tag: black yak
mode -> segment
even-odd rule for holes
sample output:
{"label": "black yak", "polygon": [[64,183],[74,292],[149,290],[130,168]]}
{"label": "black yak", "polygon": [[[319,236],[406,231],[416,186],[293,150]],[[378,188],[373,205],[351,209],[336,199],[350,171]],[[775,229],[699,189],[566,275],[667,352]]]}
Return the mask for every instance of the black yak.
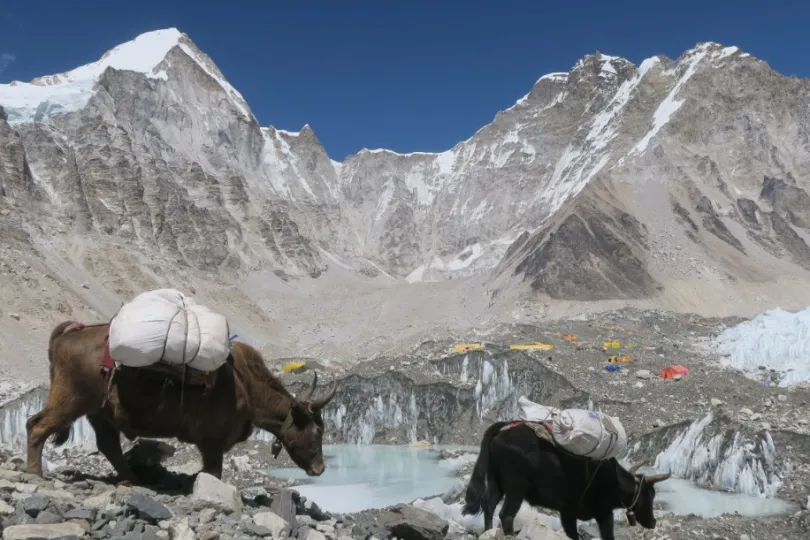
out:
{"label": "black yak", "polygon": [[655,484],[669,478],[670,474],[645,475],[635,473],[641,464],[635,466],[628,472],[615,459],[597,460],[576,456],[562,449],[554,443],[545,425],[525,422],[496,422],[487,429],[483,437],[479,454],[465,496],[464,515],[476,515],[484,511],[485,530],[491,529],[495,509],[500,500],[506,497],[499,515],[504,533],[514,534],[514,518],[524,500],[533,506],[559,511],[563,529],[570,539],[579,539],[575,521],[596,519],[602,540],[614,540],[613,510],[623,507],[632,526],[637,522],[650,530],[657,524],[653,512]]}

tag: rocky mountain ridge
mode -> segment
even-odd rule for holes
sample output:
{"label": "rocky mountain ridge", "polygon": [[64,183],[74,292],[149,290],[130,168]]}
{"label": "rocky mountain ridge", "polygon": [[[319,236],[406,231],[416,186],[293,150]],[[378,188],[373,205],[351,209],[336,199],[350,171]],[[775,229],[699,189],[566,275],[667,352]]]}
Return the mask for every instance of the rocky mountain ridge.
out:
{"label": "rocky mountain ridge", "polygon": [[753,313],[780,301],[783,307],[804,306],[810,259],[806,181],[810,167],[810,82],[778,75],[763,62],[735,48],[703,42],[674,60],[655,56],[636,66],[627,60],[598,53],[584,57],[569,72],[543,75],[530,92],[467,140],[442,153],[399,154],[385,150],[364,150],[340,163],[330,158],[309,125],[296,133],[260,126],[239,92],[230,85],[211,59],[175,28],[146,33],[107,52],[99,61],[63,74],[0,86],[0,248],[7,309],[20,324],[0,318],[0,332],[19,341],[23,325],[38,343],[50,322],[68,317],[109,318],[123,301],[145,288],[180,285],[231,316],[243,335],[289,355],[302,348],[357,343],[344,355],[366,358],[405,336],[527,316],[619,302],[718,314]]}

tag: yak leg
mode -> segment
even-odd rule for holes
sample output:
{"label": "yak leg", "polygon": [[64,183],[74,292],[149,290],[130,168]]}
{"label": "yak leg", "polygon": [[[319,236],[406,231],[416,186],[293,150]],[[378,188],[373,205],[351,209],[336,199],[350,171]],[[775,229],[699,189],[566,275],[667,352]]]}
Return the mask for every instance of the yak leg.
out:
{"label": "yak leg", "polygon": [[202,472],[209,474],[221,480],[223,466],[224,454],[221,448],[217,445],[197,445],[202,457],[203,463]]}
{"label": "yak leg", "polygon": [[[560,518],[563,529],[567,537],[573,540],[579,540],[580,536],[577,527],[576,514],[563,511],[560,514]],[[609,540],[613,540],[612,535]]]}
{"label": "yak leg", "polygon": [[43,477],[42,464],[42,455],[45,442],[53,434],[57,434],[55,442],[62,445],[68,438],[71,425],[84,414],[82,410],[76,406],[76,401],[62,395],[52,386],[48,397],[48,401],[44,409],[30,417],[26,422],[27,434],[27,472],[40,477]]}
{"label": "yak leg", "polygon": [[482,503],[483,510],[484,514],[485,530],[489,530],[493,528],[493,517],[495,510],[503,495],[503,494],[491,469],[489,469],[486,488]]}
{"label": "yak leg", "polygon": [[525,487],[521,483],[513,486],[508,486],[514,491],[507,491],[499,516],[504,534],[509,535],[514,535],[514,519],[522,504]]}
{"label": "yak leg", "polygon": [[598,528],[599,526],[600,536],[601,540],[614,540],[614,520],[613,513],[611,512],[604,516],[600,516],[597,520]]}
{"label": "yak leg", "polygon": [[95,432],[97,448],[107,459],[113,467],[118,475],[121,481],[135,484],[137,482],[136,478],[123,454],[120,442],[120,432],[112,425],[106,421],[96,416],[91,415],[87,415],[88,421]]}
{"label": "yak leg", "polygon": [[42,477],[43,475],[41,462],[44,442],[50,434],[58,430],[53,429],[46,431],[41,428],[37,429],[36,434],[31,432],[38,426],[47,412],[44,408],[43,410],[29,417],[26,423],[27,433],[27,444],[28,448],[27,453],[27,472]]}

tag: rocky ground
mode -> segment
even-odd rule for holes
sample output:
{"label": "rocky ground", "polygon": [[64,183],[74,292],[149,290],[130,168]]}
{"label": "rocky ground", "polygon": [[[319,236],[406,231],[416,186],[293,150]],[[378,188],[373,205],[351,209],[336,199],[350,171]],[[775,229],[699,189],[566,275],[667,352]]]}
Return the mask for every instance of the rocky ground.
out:
{"label": "rocky ground", "polygon": [[[538,340],[555,346],[551,351],[528,351],[535,359],[563,375],[580,389],[587,392],[598,402],[635,407],[631,414],[623,415],[622,419],[639,431],[695,417],[706,412],[711,407],[721,407],[741,422],[758,422],[766,428],[788,428],[799,433],[809,433],[810,418],[805,408],[810,399],[810,388],[779,389],[776,385],[778,374],[763,369],[763,376],[772,379],[769,385],[719,365],[707,350],[706,342],[742,319],[709,319],[651,311],[622,310],[579,320],[554,321],[541,326],[510,326],[489,337],[488,341],[503,345],[509,342],[526,343]],[[674,364],[688,368],[688,375],[673,380],[659,377],[663,369]],[[610,357],[620,357],[611,367]]]}
{"label": "rocky ground", "polygon": [[[70,465],[60,465],[57,458],[50,456],[53,469],[44,479],[25,473],[22,458],[6,453],[0,455],[0,519],[4,539],[62,538],[193,539],[219,540],[253,538],[292,538],[315,540],[396,536],[402,538],[443,540],[451,524],[427,511],[403,504],[377,513],[372,518],[367,515],[331,515],[293,490],[275,486],[257,468],[243,469],[237,474],[241,488],[227,481],[228,473],[221,481],[209,475],[178,473],[168,461],[179,456],[171,445],[154,441],[140,441],[127,451],[127,458],[143,485],[137,486],[116,485],[110,466],[98,456],[77,451],[61,456]],[[248,455],[258,455],[256,448],[240,448]],[[232,473],[239,468],[230,467]]]}
{"label": "rocky ground", "polygon": [[[500,325],[482,334],[470,333],[439,341],[427,342],[405,354],[374,359],[347,370],[336,370],[327,376],[345,387],[344,378],[351,374],[377,385],[386,374],[404,375],[411,389],[430,388],[443,382],[455,388],[467,388],[473,392],[478,380],[473,376],[462,382],[456,373],[445,369],[445,365],[464,353],[453,353],[453,346],[460,343],[481,344],[489,359],[509,354],[511,384],[518,385],[529,378],[528,370],[541,370],[539,386],[524,388],[526,397],[541,393],[550,396],[545,404],[554,405],[577,394],[588,397],[602,410],[620,418],[631,439],[664,431],[671,427],[696,420],[711,412],[722,419],[726,429],[738,431],[752,438],[767,432],[774,438],[778,454],[793,463],[793,472],[780,493],[803,503],[810,490],[810,390],[807,386],[777,387],[779,374],[764,368],[756,377],[741,373],[719,364],[720,358],[711,352],[710,341],[726,328],[740,322],[740,318],[708,319],[662,312],[627,309],[612,312],[547,322],[540,325]],[[442,432],[441,443],[478,445],[487,421],[468,429],[465,425],[450,426]],[[661,378],[662,370],[673,365],[686,367],[688,374],[674,379]],[[407,443],[407,431],[387,432],[383,442]],[[312,375],[282,375],[286,384],[301,387]],[[539,342],[552,348],[516,351],[508,349],[513,344],[530,344]]]}
{"label": "rocky ground", "polygon": [[[788,429],[797,433],[810,434],[810,387],[778,388],[778,373],[763,369],[760,381],[720,365],[707,348],[706,342],[743,318],[709,319],[663,312],[627,309],[584,317],[551,321],[536,325],[499,325],[482,334],[471,332],[440,341],[426,342],[405,355],[381,357],[345,370],[336,370],[330,375],[339,378],[350,373],[372,378],[388,371],[402,372],[416,384],[426,385],[448,379],[441,372],[439,364],[453,352],[453,345],[459,343],[482,344],[485,350],[495,353],[507,351],[511,345],[539,343],[551,345],[553,349],[527,349],[523,351],[535,361],[563,376],[578,389],[589,394],[597,403],[623,411],[620,417],[629,431],[645,431],[663,425],[696,418],[713,408],[721,408],[735,420],[767,429]],[[689,370],[688,375],[675,379],[660,378],[661,370],[672,365],[682,365]],[[610,357],[620,357],[611,367]],[[295,377],[289,376],[284,380],[291,383]]]}
{"label": "rocky ground", "polygon": [[[472,332],[449,339],[425,343],[407,354],[396,357],[381,357],[357,366],[350,371],[371,379],[392,371],[404,374],[417,385],[429,385],[448,380],[440,368],[457,343],[476,343],[494,354],[506,354],[512,344],[544,343],[553,347],[523,351],[536,362],[562,376],[577,389],[588,394],[602,410],[620,417],[631,437],[663,431],[671,426],[696,420],[711,412],[722,418],[725,428],[753,437],[767,431],[774,439],[780,458],[791,462],[792,468],[777,495],[806,509],[810,489],[810,387],[778,388],[779,374],[766,368],[754,377],[722,366],[710,346],[710,341],[728,327],[741,322],[741,318],[706,318],[648,310],[625,309],[618,311],[582,316],[530,325],[500,325],[481,333]],[[806,510],[793,517],[763,518],[752,519],[733,515],[708,520],[697,517],[668,517],[659,521],[659,532],[673,538],[750,538],[798,538],[807,532],[808,516]],[[661,371],[672,364],[687,367],[688,374],[676,379],[661,378]],[[477,444],[481,434],[459,431],[453,439],[454,443]],[[619,537],[636,538],[636,530],[627,529]],[[460,472],[468,473],[472,465],[465,465]],[[513,380],[522,376],[518,373],[512,373]],[[610,357],[624,357],[613,363]]]}
{"label": "rocky ground", "polygon": [[[329,369],[320,384],[356,375],[369,384],[392,373],[415,387],[432,387],[443,381],[457,388],[474,387],[477,381],[453,379],[444,364],[453,361],[456,343],[481,343],[486,355],[523,355],[510,360],[510,376],[514,383],[529,375],[517,367],[537,366],[567,382],[566,392],[581,392],[608,413],[619,416],[632,439],[657,436],[712,412],[723,420],[718,428],[753,438],[767,431],[773,438],[779,459],[792,463],[777,496],[798,505],[795,515],[755,519],[733,514],[711,519],[661,514],[656,531],[645,531],[617,522],[618,539],[789,539],[806,537],[810,531],[810,436],[809,389],[805,387],[778,388],[778,374],[765,369],[755,378],[720,366],[707,345],[709,339],[740,319],[708,319],[650,311],[624,310],[530,325],[500,325],[482,333],[471,332],[441,341],[428,342],[399,356],[381,356],[349,369]],[[427,525],[415,527],[426,535],[412,538],[459,538],[468,534],[457,523],[443,523],[411,508],[393,514],[385,510],[370,510],[353,515],[325,516],[312,504],[295,497],[294,482],[270,477],[261,472],[270,468],[294,466],[283,451],[276,461],[270,455],[268,441],[248,441],[227,454],[223,479],[231,488],[212,482],[217,493],[241,493],[242,513],[205,501],[194,478],[201,465],[197,449],[169,441],[172,445],[141,443],[129,452],[148,484],[143,488],[117,487],[109,481],[112,470],[104,458],[77,450],[45,448],[50,480],[42,481],[20,473],[22,463],[18,456],[1,456],[0,493],[5,538],[77,536],[110,537],[231,538],[262,536],[268,528],[274,537],[284,536],[286,528],[271,529],[284,518],[296,538],[362,538],[391,536],[393,524],[403,520],[433,522],[431,534]],[[479,430],[447,429],[443,443],[479,444]],[[311,373],[281,375],[286,384],[298,391],[311,381]],[[662,368],[682,364],[689,373],[678,379],[660,378]],[[33,532],[11,527],[32,524],[64,527],[56,532]],[[272,504],[283,499],[299,509],[294,520]],[[541,342],[552,347],[510,352],[509,345]],[[391,432],[391,442],[403,443],[404,432]],[[472,465],[468,462],[457,472],[464,478]],[[446,502],[457,501],[458,493],[445,497]],[[460,454],[445,452],[443,457],[456,457]],[[172,516],[157,509],[162,504]]]}
{"label": "rocky ground", "polygon": [[[220,481],[208,475],[169,471],[176,468],[169,462],[182,456],[168,444],[142,440],[127,452],[128,459],[143,481],[141,486],[116,485],[108,464],[98,457],[77,452],[62,457],[70,464],[58,465],[42,479],[23,473],[23,459],[6,453],[0,456],[0,519],[4,539],[62,538],[189,539],[221,540],[255,538],[293,538],[315,540],[389,538],[393,537],[418,540],[473,539],[477,536],[457,524],[411,504],[344,515],[330,515],[291,489],[272,484],[258,467],[238,472],[231,466]],[[659,515],[658,526],[652,532],[628,527],[623,520],[617,521],[616,532],[619,540],[766,539],[770,540],[806,538],[810,531],[810,511],[802,510],[789,517],[751,519],[736,515],[704,520],[694,516],[675,517]],[[526,524],[517,537],[532,540],[563,539],[538,519]],[[270,452],[267,443],[258,443],[233,453],[261,458]],[[593,527],[581,523],[582,538],[593,538]],[[491,531],[483,534],[482,540],[495,540],[502,536]]]}

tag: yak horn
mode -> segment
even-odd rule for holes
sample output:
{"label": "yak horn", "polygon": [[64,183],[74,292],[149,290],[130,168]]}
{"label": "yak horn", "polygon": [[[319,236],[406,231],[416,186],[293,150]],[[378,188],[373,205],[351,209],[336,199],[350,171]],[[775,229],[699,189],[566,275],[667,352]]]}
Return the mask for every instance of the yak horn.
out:
{"label": "yak horn", "polygon": [[312,410],[319,410],[326,406],[334,397],[336,393],[337,385],[336,382],[331,392],[326,396],[314,401],[311,406]]}
{"label": "yak horn", "polygon": [[644,465],[644,461],[640,461],[633,465],[629,470],[630,473],[635,475],[640,468]]}
{"label": "yak horn", "polygon": [[671,473],[664,473],[662,474],[657,474],[644,477],[645,482],[652,484],[658,483],[668,479],[671,477]]}
{"label": "yak horn", "polygon": [[310,401],[312,398],[314,394],[317,384],[317,371],[313,371],[313,379],[311,387],[308,392],[302,400],[303,401]]}

